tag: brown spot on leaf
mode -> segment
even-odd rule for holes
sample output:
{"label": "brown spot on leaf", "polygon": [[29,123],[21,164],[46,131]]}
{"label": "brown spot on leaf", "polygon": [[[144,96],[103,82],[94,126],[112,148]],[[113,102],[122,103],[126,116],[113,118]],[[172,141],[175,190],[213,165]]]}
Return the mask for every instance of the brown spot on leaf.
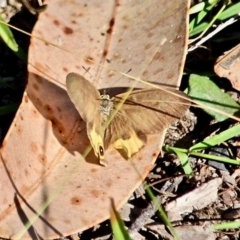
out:
{"label": "brown spot on leaf", "polygon": [[115,55],[114,53],[113,59],[115,59],[116,60],[120,58],[120,55],[116,53]]}
{"label": "brown spot on leaf", "polygon": [[91,194],[92,194],[94,198],[98,198],[100,194],[100,192],[99,191],[94,189],[95,190],[91,190]]}
{"label": "brown spot on leaf", "polygon": [[39,88],[37,84],[35,83],[33,83],[33,87],[37,92],[39,89]]}
{"label": "brown spot on leaf", "polygon": [[36,116],[34,117],[38,116],[38,111],[37,113],[36,109],[32,109],[34,110],[32,111],[34,116]]}
{"label": "brown spot on leaf", "polygon": [[64,134],[65,130],[61,123],[55,118],[53,118],[49,120],[52,122],[52,125],[55,129],[61,136],[61,138]]}
{"label": "brown spot on leaf", "polygon": [[21,195],[26,195],[24,194],[28,191],[28,187],[27,186],[23,184],[20,188],[19,193],[20,191]]}
{"label": "brown spot on leaf", "polygon": [[68,69],[65,67],[63,67],[63,71],[66,72],[68,72]]}
{"label": "brown spot on leaf", "polygon": [[59,21],[55,19],[53,22],[53,23],[55,26],[59,26],[60,24],[60,22]]}
{"label": "brown spot on leaf", "polygon": [[28,96],[26,94],[24,97],[24,100],[27,104],[28,102]]}
{"label": "brown spot on leaf", "polygon": [[52,217],[49,216],[48,219],[50,222],[54,222],[56,219]]}
{"label": "brown spot on leaf", "polygon": [[[39,85],[41,85],[43,80],[42,79],[40,76],[36,75],[34,75],[36,80]],[[39,69],[44,69],[44,68],[41,63],[37,62],[39,63],[36,63],[36,68]]]}
{"label": "brown spot on leaf", "polygon": [[71,221],[68,219],[66,219],[62,221],[66,224],[71,224]]}
{"label": "brown spot on leaf", "polygon": [[73,30],[72,29],[68,27],[64,27],[63,30],[63,32],[67,35],[73,34]]}
{"label": "brown spot on leaf", "polygon": [[145,45],[145,50],[147,50],[151,48],[152,44],[149,44]]}
{"label": "brown spot on leaf", "polygon": [[147,38],[151,38],[152,37],[154,33],[150,32],[149,32],[147,36]]}
{"label": "brown spot on leaf", "polygon": [[112,72],[111,72],[108,74],[108,78],[112,78],[116,75]]}
{"label": "brown spot on leaf", "polygon": [[59,126],[58,129],[58,133],[62,135],[64,132],[64,128],[63,128]]}
{"label": "brown spot on leaf", "polygon": [[112,185],[112,182],[109,178],[106,184],[109,189]]}
{"label": "brown spot on leaf", "polygon": [[181,69],[182,65],[182,63],[179,63],[178,68],[179,69]]}
{"label": "brown spot on leaf", "polygon": [[16,162],[17,164],[18,169],[22,164],[21,160],[17,160]]}
{"label": "brown spot on leaf", "polygon": [[121,18],[124,20],[127,21],[131,20],[130,19],[129,15],[125,15]]}
{"label": "brown spot on leaf", "polygon": [[82,203],[82,199],[80,197],[74,196],[76,197],[72,197],[71,200],[71,204],[74,205],[80,205]]}
{"label": "brown spot on leaf", "polygon": [[20,126],[16,126],[17,128],[17,132],[20,136],[22,133],[22,127]]}
{"label": "brown spot on leaf", "polygon": [[153,70],[153,75],[156,75],[162,72],[163,70],[163,68],[161,67],[159,68],[154,71]]}
{"label": "brown spot on leaf", "polygon": [[115,21],[114,18],[112,18],[109,23],[109,29],[107,31],[108,34],[111,34],[112,32]]}
{"label": "brown spot on leaf", "polygon": [[29,174],[29,171],[26,169],[24,169],[24,173],[27,178]]}
{"label": "brown spot on leaf", "polygon": [[38,159],[41,163],[45,164],[47,160],[45,156],[46,155],[40,154],[38,155]]}
{"label": "brown spot on leaf", "polygon": [[129,29],[128,28],[128,24],[127,26],[126,24],[121,27],[125,30]]}
{"label": "brown spot on leaf", "polygon": [[84,218],[81,218],[81,221],[84,226],[89,226],[89,224],[90,224],[88,220]]}
{"label": "brown spot on leaf", "polygon": [[93,64],[94,63],[94,59],[91,57],[89,56],[85,58],[85,62],[88,64]]}
{"label": "brown spot on leaf", "polygon": [[46,104],[44,108],[46,109],[48,113],[52,113],[53,111],[50,105]]}
{"label": "brown spot on leaf", "polygon": [[172,79],[174,75],[173,73],[169,73],[167,76],[167,79]]}
{"label": "brown spot on leaf", "polygon": [[154,57],[153,59],[157,61],[159,61],[164,62],[165,60],[165,58],[163,54],[159,53],[157,53]]}
{"label": "brown spot on leaf", "polygon": [[31,142],[30,144],[30,148],[31,152],[36,153],[38,149],[37,145],[35,144],[37,143]]}
{"label": "brown spot on leaf", "polygon": [[158,153],[155,152],[151,155],[155,158],[158,156]]}
{"label": "brown spot on leaf", "polygon": [[143,74],[143,75],[147,75],[148,74],[148,70],[145,70]]}
{"label": "brown spot on leaf", "polygon": [[106,49],[103,53],[103,57],[106,57],[108,52]]}

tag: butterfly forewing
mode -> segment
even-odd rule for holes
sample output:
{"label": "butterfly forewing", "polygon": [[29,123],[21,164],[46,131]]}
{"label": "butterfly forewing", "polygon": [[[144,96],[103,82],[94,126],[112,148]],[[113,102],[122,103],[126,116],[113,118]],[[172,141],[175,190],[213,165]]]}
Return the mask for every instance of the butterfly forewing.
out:
{"label": "butterfly forewing", "polygon": [[73,103],[81,116],[86,123],[91,122],[99,110],[99,108],[100,102],[99,104],[100,95],[97,89],[87,80],[83,77],[78,74],[74,73],[71,73],[67,75],[66,82],[67,91],[70,98]]}
{"label": "butterfly forewing", "polygon": [[67,74],[66,83],[67,91],[69,96],[71,100],[74,104],[79,113],[82,118],[86,123],[87,129],[87,133],[95,154],[99,159],[100,163],[103,165],[107,164],[105,160],[104,151],[103,137],[104,133],[104,129],[102,125],[102,118],[100,110],[100,99],[101,97],[98,91],[94,86],[94,85],[87,80],[83,77],[78,74],[74,73]]}

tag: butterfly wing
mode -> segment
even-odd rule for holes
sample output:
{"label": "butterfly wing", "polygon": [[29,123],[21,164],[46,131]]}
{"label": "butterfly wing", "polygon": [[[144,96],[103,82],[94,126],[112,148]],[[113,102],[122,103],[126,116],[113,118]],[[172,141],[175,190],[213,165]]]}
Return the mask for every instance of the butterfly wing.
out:
{"label": "butterfly wing", "polygon": [[106,165],[104,154],[104,149],[103,140],[104,130],[102,126],[102,119],[100,109],[100,95],[98,91],[93,84],[80,75],[75,73],[71,73],[67,75],[66,82],[67,91],[69,96],[71,100],[74,104],[79,113],[82,118],[86,123],[87,127],[87,133],[91,144],[94,150],[95,155],[99,158],[99,160],[102,165]]}
{"label": "butterfly wing", "polygon": [[98,91],[94,86],[94,85],[80,75],[75,73],[71,73],[67,75],[66,80],[66,85],[68,94],[71,100],[74,104],[79,113],[83,119],[86,123],[90,122],[93,120],[94,116],[99,108],[99,104],[100,95]]}
{"label": "butterfly wing", "polygon": [[[161,131],[181,118],[185,113],[189,106],[188,101],[178,96],[187,97],[185,94],[177,90],[171,91],[180,96],[173,95],[158,89],[147,89],[143,90],[134,91],[126,97],[126,93],[118,95],[114,98],[114,106],[122,105],[114,118],[105,133],[105,146],[112,144],[116,148],[121,148],[125,150],[128,157],[135,153],[145,144],[146,134],[153,134]],[[122,103],[124,98],[126,99],[123,105]],[[117,135],[112,133],[117,132]],[[121,125],[118,125],[120,121]]]}

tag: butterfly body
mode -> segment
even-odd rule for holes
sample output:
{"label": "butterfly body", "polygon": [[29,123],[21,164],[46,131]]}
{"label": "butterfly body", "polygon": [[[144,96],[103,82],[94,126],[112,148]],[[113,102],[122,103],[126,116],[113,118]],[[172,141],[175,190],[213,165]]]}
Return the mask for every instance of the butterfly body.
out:
{"label": "butterfly body", "polygon": [[180,97],[187,96],[176,89],[172,92],[181,96],[176,96],[155,88],[151,89],[138,90],[117,95],[112,98],[107,94],[100,95],[98,91],[93,84],[81,76],[75,73],[70,73],[67,77],[66,84],[68,93],[77,110],[87,125],[87,133],[95,154],[99,159],[101,165],[108,165],[104,155],[104,150],[111,145],[117,149],[123,149],[126,154],[127,158],[129,158],[143,147],[146,142],[147,134],[153,134],[159,132],[176,121],[183,116],[189,106],[180,104],[188,101]]}

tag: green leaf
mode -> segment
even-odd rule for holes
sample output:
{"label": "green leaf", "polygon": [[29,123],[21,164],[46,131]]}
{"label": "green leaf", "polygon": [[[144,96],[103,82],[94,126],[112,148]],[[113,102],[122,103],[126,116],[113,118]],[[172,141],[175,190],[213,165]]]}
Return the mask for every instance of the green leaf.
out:
{"label": "green leaf", "polygon": [[202,76],[193,74],[191,76],[190,74],[189,85],[189,93],[188,93],[191,98],[200,104],[204,104],[204,105],[209,107],[208,109],[207,107],[203,110],[205,111],[209,114],[215,118],[215,120],[219,122],[228,119],[228,117],[213,110],[211,109],[216,109],[221,111],[230,115],[235,115],[239,114],[240,108],[240,106],[227,94],[221,91],[218,86],[207,77]]}

